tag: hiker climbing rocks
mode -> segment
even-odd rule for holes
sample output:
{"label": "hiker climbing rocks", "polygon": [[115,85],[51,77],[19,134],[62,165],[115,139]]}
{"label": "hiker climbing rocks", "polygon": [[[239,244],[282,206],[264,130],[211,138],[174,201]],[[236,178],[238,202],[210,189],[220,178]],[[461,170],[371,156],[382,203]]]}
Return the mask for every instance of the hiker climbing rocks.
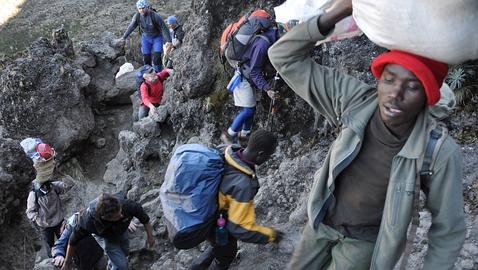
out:
{"label": "hiker climbing rocks", "polygon": [[[94,237],[90,234],[79,241],[73,256],[73,261],[76,267],[81,270],[106,270],[107,262],[103,250]],[[74,214],[69,218],[67,220],[66,225],[59,239],[55,243],[52,249],[52,259],[54,266],[62,267],[64,263],[67,249],[67,245],[73,230],[77,223],[81,211]]]}
{"label": "hiker climbing rocks", "polygon": [[253,37],[250,45],[246,48],[244,53],[240,62],[239,71],[242,75],[242,80],[233,91],[234,99],[234,105],[240,107],[240,111],[235,117],[227,131],[222,133],[221,140],[227,144],[235,143],[239,139],[243,146],[247,142],[252,128],[257,102],[255,92],[255,88],[265,91],[271,99],[275,99],[275,92],[271,83],[266,79],[265,70],[269,62],[267,52],[269,48],[277,39],[278,35],[277,28],[272,27],[273,21],[268,17],[257,22],[261,24],[264,29],[260,34]]}
{"label": "hiker climbing rocks", "polygon": [[73,231],[69,240],[64,263],[62,269],[71,269],[73,255],[81,239],[91,235],[92,233],[103,239],[105,243],[105,251],[112,265],[112,270],[124,270],[128,269],[129,238],[128,230],[131,221],[135,216],[144,226],[147,237],[146,242],[146,248],[153,248],[155,241],[149,216],[146,214],[141,205],[131,200],[127,199],[120,193],[113,195],[104,193],[96,199],[92,201],[86,211],[79,216],[79,220]]}
{"label": "hiker climbing rocks", "polygon": [[133,16],[132,20],[122,38],[123,42],[130,35],[135,28],[139,26],[141,37],[141,51],[143,55],[143,65],[152,65],[157,73],[162,70],[162,61],[163,43],[166,42],[167,47],[171,41],[171,37],[168,28],[161,17],[151,6],[147,0],[138,0],[136,4],[138,12]]}
{"label": "hiker climbing rocks", "polygon": [[[393,269],[404,251],[408,229],[412,216],[417,219],[420,185],[426,196],[425,206],[431,213],[432,224],[428,232],[428,250],[425,257],[423,269],[452,269],[465,237],[465,227],[463,207],[461,158],[460,149],[443,127],[439,128],[429,113],[430,108],[440,99],[440,88],[448,70],[447,65],[433,60],[402,51],[392,51],[381,54],[371,62],[372,73],[378,81],[377,89],[332,68],[320,66],[308,54],[317,41],[324,39],[338,21],[352,13],[352,1],[336,1],[332,9],[295,27],[270,48],[269,55],[272,63],[289,86],[334,125],[341,128],[341,132],[331,147],[322,168],[316,173],[308,204],[308,221],[289,265],[289,269]],[[426,162],[429,150],[434,156],[429,170],[425,171],[427,177],[420,177],[418,172]],[[434,136],[435,128],[442,131],[440,136]]]}
{"label": "hiker climbing rocks", "polygon": [[55,168],[55,160],[56,152],[51,146],[38,139],[32,138],[27,138],[20,143],[26,153],[33,161],[33,165],[36,171],[36,177],[32,182],[32,187],[27,199],[27,205],[26,214],[29,220],[35,223],[41,230],[43,239],[48,246],[48,251],[54,246],[55,237],[60,237],[60,229],[66,214],[59,195],[66,193],[74,186],[74,181],[69,175],[63,175],[57,178],[54,174]]}
{"label": "hiker climbing rocks", "polygon": [[182,28],[182,25],[179,24],[177,18],[174,16],[169,16],[167,19],[167,24],[169,28],[170,34],[172,39],[172,43],[169,43],[165,46],[166,48],[163,59],[163,63],[166,68],[173,68],[172,64],[172,60],[170,58],[172,51],[180,47],[183,41],[185,33],[184,32]]}
{"label": "hiker climbing rocks", "polygon": [[198,258],[194,260],[190,269],[194,270],[199,269],[207,269],[211,264],[211,269],[227,269],[237,254],[237,240],[250,243],[265,244],[273,242],[278,242],[282,239],[283,233],[268,227],[260,226],[255,223],[255,213],[253,200],[259,189],[259,183],[255,173],[255,166],[260,165],[267,161],[274,152],[277,145],[277,139],[273,133],[263,130],[258,130],[252,133],[248,146],[245,148],[237,148],[233,146],[228,146],[225,151],[225,158],[226,164],[219,190],[218,201],[219,199],[219,212],[226,220],[226,224],[221,224],[227,228],[228,238],[223,240],[228,243],[218,243],[215,238],[215,230],[212,230],[208,239],[211,245],[208,249],[203,252]]}
{"label": "hiker climbing rocks", "polygon": [[147,71],[143,74],[144,82],[140,86],[140,92],[141,104],[139,107],[138,118],[141,119],[147,116],[151,113],[154,113],[155,110],[161,103],[164,91],[163,81],[167,79],[173,71],[172,69],[165,69],[157,73],[153,70]]}

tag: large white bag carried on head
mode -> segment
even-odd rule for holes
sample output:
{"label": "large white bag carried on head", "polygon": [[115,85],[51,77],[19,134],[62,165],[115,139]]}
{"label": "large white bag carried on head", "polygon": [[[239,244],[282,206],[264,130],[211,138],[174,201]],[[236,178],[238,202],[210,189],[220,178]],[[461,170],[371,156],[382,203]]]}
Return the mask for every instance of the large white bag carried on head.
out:
{"label": "large white bag carried on head", "polygon": [[[331,8],[335,0],[287,0],[282,4],[274,8],[275,17],[277,22],[285,24],[296,19],[300,23],[305,21]],[[317,42],[317,45],[329,41],[339,40],[356,36],[361,35],[362,33],[355,22],[352,16],[348,16],[337,23],[333,32],[325,39]]]}
{"label": "large white bag carried on head", "polygon": [[360,29],[365,33],[370,40],[380,46],[390,49],[398,49],[450,64],[457,64],[469,60],[478,59],[478,0],[352,0],[353,8],[353,16]]}

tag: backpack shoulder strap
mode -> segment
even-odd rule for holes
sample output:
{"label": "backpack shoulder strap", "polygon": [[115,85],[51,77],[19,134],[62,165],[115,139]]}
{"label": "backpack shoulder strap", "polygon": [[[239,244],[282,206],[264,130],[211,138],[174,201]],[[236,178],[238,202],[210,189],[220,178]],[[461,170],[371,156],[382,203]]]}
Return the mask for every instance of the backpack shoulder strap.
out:
{"label": "backpack shoulder strap", "polygon": [[35,203],[36,207],[39,207],[38,200],[38,194],[39,190],[36,187],[36,186],[34,182],[32,182],[31,191],[33,191],[35,198]]}
{"label": "backpack shoulder strap", "polygon": [[134,15],[136,19],[136,23],[139,31],[140,37],[142,34],[141,26],[140,22],[141,24],[140,18],[141,16],[139,12],[135,12],[137,13]]}
{"label": "backpack shoulder strap", "polygon": [[153,24],[158,30],[162,31],[162,29],[157,20],[155,15],[156,11],[156,10],[151,8],[149,12],[150,12],[151,19]]}
{"label": "backpack shoulder strap", "polygon": [[271,42],[266,36],[262,35],[256,35],[255,38],[260,38],[264,40],[265,40],[270,46]]}
{"label": "backpack shoulder strap", "polygon": [[417,167],[418,169],[421,162],[421,168],[417,175],[414,188],[412,208],[412,220],[407,239],[406,245],[400,265],[400,270],[406,270],[408,261],[413,245],[413,240],[416,234],[417,227],[419,226],[419,207],[420,209],[419,200],[421,186],[434,174],[433,167],[436,157],[447,133],[446,128],[439,122],[435,127],[430,130],[423,156],[424,157],[417,161]]}
{"label": "backpack shoulder strap", "polygon": [[430,135],[426,146],[422,163],[421,169],[419,173],[421,181],[428,180],[429,177],[433,175],[434,171],[433,170],[433,166],[437,153],[439,149],[438,144],[441,137],[446,133],[442,125],[438,124],[435,128],[430,131]]}

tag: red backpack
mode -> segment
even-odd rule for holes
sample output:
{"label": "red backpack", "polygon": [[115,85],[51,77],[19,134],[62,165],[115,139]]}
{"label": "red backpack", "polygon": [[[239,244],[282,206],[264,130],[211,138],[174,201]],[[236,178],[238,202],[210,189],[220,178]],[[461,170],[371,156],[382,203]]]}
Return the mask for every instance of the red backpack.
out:
{"label": "red backpack", "polygon": [[258,9],[243,16],[237,21],[229,24],[223,32],[220,39],[220,55],[222,63],[226,62],[226,60],[231,60],[240,62],[242,61],[242,57],[248,46],[254,39],[256,37],[260,37],[271,43],[264,35],[259,35],[273,25],[273,21],[271,15],[263,9]]}

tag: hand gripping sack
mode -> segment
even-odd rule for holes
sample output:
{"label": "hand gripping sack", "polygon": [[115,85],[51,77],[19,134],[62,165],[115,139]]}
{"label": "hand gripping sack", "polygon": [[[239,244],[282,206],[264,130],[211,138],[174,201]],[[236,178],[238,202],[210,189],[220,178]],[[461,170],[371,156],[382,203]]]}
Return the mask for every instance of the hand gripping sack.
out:
{"label": "hand gripping sack", "polygon": [[215,215],[218,208],[218,203],[217,199],[219,186],[224,168],[224,161],[219,151],[199,144],[186,144],[177,148],[174,153],[167,168],[164,181],[160,189],[160,198],[163,209],[164,220],[167,227],[170,240],[177,249],[188,249],[196,246],[205,240],[215,221]]}
{"label": "hand gripping sack", "polygon": [[357,24],[370,40],[380,46],[390,49],[396,49],[409,52],[449,64],[458,64],[467,60],[478,59],[478,1],[474,0],[422,0],[418,1],[412,0],[353,0],[353,16]]}

